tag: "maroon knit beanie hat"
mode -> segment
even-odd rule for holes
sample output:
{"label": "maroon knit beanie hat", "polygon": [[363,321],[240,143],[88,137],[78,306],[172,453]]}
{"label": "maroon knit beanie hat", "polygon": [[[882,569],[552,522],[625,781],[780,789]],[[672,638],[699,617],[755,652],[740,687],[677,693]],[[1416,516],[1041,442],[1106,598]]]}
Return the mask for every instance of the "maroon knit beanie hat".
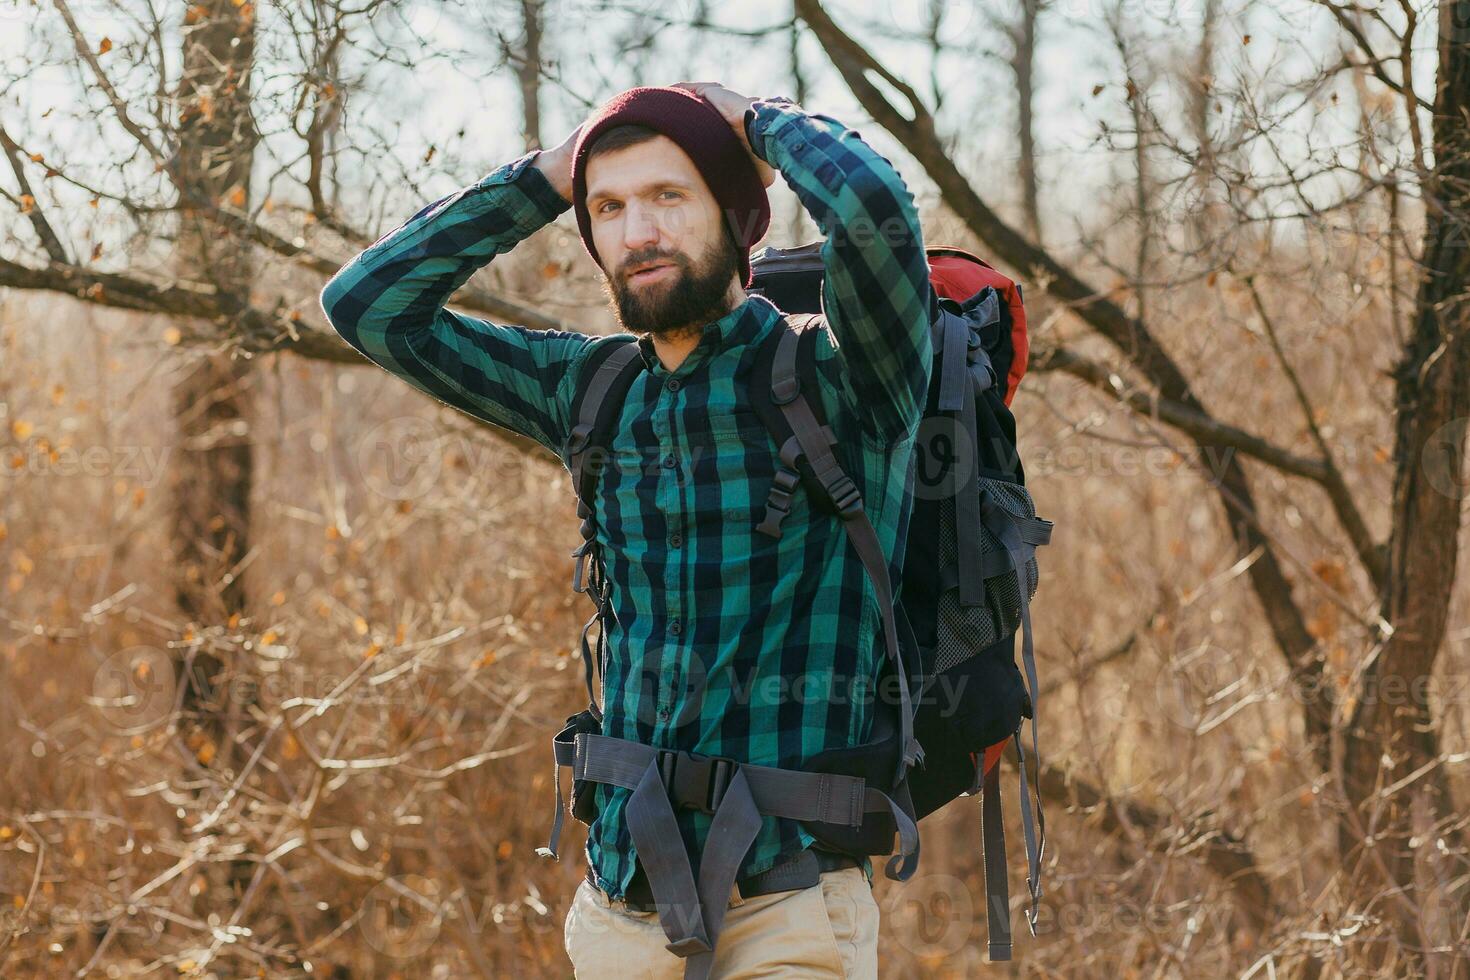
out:
{"label": "maroon knit beanie hat", "polygon": [[741,283],[750,286],[749,250],[765,233],[770,223],[770,208],[766,191],[744,145],[720,112],[706,99],[682,88],[645,86],[628,89],[605,103],[585,124],[575,146],[572,172],[573,204],[583,243],[596,263],[603,265],[593,243],[590,218],[586,205],[586,152],[602,133],[617,125],[640,124],[655,130],[673,140],[690,157],[723,210],[739,256]]}

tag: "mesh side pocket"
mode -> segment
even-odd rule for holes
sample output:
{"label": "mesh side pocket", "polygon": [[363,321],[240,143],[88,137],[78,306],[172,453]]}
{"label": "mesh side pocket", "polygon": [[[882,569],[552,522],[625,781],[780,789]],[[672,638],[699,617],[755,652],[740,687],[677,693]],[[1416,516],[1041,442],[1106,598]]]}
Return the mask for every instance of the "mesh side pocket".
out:
{"label": "mesh side pocket", "polygon": [[[1013,571],[986,580],[987,602],[998,617],[1000,636],[1006,636],[1016,631],[1021,626],[1021,602],[1019,578]],[[981,478],[979,482],[982,492],[987,494],[1008,513],[1019,519],[1034,519],[1036,515],[1033,501],[1025,487],[1005,481]],[[1027,599],[1034,598],[1039,582],[1039,571],[1034,553],[1025,560]],[[983,553],[1003,554],[1006,549],[988,528],[982,527]]]}
{"label": "mesh side pocket", "polygon": [[[985,582],[985,604],[968,608],[960,604],[957,587],[948,589],[937,600],[935,672],[943,672],[1016,632],[1021,624],[1021,584],[1015,570],[988,576]],[[1019,519],[1035,519],[1035,509],[1029,493],[1022,485],[980,477],[980,490],[1008,513]],[[940,568],[957,568],[956,518],[954,500],[946,499],[940,502],[939,533]],[[1006,548],[990,529],[981,525],[979,537],[983,562],[1002,561]],[[1039,570],[1034,555],[1025,560],[1025,575],[1028,600],[1035,595],[1039,582]]]}

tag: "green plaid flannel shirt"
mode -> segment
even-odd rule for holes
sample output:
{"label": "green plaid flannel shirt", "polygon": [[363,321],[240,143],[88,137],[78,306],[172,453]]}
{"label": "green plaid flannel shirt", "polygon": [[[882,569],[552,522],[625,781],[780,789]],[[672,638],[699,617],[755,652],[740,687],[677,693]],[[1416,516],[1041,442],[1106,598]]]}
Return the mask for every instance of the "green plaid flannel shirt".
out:
{"label": "green plaid flannel shirt", "polygon": [[[789,769],[824,751],[866,741],[884,648],[876,596],[837,519],[811,510],[804,493],[796,494],[779,540],[755,532],[778,461],[776,448],[749,404],[747,384],[756,347],[780,316],[764,297],[753,297],[705,327],[698,345],[676,371],[663,368],[647,338],[637,341],[647,369],[631,387],[601,480],[594,514],[610,587],[611,626],[602,684],[605,735]],[[913,196],[889,161],[838,121],[776,98],[755,102],[744,123],[751,147],[781,174],[825,235],[823,303],[829,327],[817,344],[822,406],[850,458],[870,516],[889,556],[902,555],[912,484],[910,462],[931,368],[928,267]],[[326,316],[342,337],[370,360],[452,407],[536,440],[564,458],[578,371],[592,349],[612,337],[500,325],[444,308],[451,296],[480,268],[571,207],[531,163],[534,150],[426,207],[350,261],[326,285],[320,298]],[[597,783],[598,816],[588,831],[587,856],[601,889],[622,898],[635,869],[635,853],[622,812],[632,791]],[[744,878],[795,855],[815,840],[797,821],[767,817],[739,871]],[[713,817],[692,809],[676,811],[686,847],[697,857]],[[889,560],[894,583],[901,562]]]}

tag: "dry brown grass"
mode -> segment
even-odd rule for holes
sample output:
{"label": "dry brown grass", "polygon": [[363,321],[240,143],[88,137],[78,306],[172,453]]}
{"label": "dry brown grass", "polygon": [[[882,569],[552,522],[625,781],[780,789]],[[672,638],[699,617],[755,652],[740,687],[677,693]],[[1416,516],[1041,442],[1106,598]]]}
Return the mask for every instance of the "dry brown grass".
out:
{"label": "dry brown grass", "polygon": [[[170,431],[167,388],[188,355],[162,344],[164,322],[12,294],[0,297],[6,473],[0,515],[0,772],[0,972],[5,976],[188,974],[351,977],[570,976],[560,926],[582,869],[580,824],[569,822],[560,865],[536,859],[552,814],[548,737],[581,702],[580,664],[570,653],[587,608],[566,590],[576,533],[566,475],[550,464],[514,457],[476,428],[369,367],[341,369],[278,356],[259,364],[252,383],[260,417],[246,437],[255,445],[254,549],[245,566],[250,610],[234,622],[190,626],[176,613],[167,538]],[[1025,936],[1018,826],[1011,830],[1017,961],[985,966],[976,801],[961,801],[925,822],[923,869],[905,886],[879,879],[885,976],[1300,976],[1303,953],[1330,950],[1328,975],[1363,975],[1360,957],[1378,941],[1369,901],[1379,886],[1342,877],[1321,782],[1300,747],[1300,708],[1234,561],[1218,508],[1168,430],[1124,416],[1109,401],[1057,376],[1033,376],[1016,405],[1039,509],[1058,523],[1035,610],[1046,694],[1040,702],[1044,753],[1055,775],[1103,789],[1109,803],[1068,809],[1058,794],[1047,805],[1050,862],[1041,938]],[[1380,535],[1388,482],[1385,368],[1394,343],[1381,301],[1339,302],[1337,286],[1371,258],[1336,251],[1315,280],[1270,283],[1288,342]],[[1196,372],[1205,404],[1287,446],[1306,447],[1295,407],[1236,283],[1220,280],[1161,293],[1154,317],[1167,341]],[[1327,591],[1355,587],[1318,493],[1252,464],[1267,510],[1339,678],[1362,652],[1363,631]],[[1200,830],[1211,826],[1239,835],[1276,897],[1264,935],[1200,856]],[[222,660],[227,726],[216,728],[176,710],[173,663],[207,653]],[[1466,600],[1461,594],[1441,683],[1447,747],[1465,749]],[[1162,823],[1149,830],[1126,805],[1146,806]]]}

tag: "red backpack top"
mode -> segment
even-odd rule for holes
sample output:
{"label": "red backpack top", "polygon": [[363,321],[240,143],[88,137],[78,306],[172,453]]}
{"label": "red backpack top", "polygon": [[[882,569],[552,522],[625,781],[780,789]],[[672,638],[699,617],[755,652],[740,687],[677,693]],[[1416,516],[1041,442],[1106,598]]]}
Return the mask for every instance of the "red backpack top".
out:
{"label": "red backpack top", "polygon": [[999,356],[991,355],[998,371],[1007,379],[1003,402],[1009,407],[1028,366],[1029,345],[1026,318],[1020,285],[997,271],[989,263],[969,252],[955,247],[936,246],[927,248],[932,284],[939,297],[961,301],[992,285],[1002,298],[1002,329],[1009,339],[1010,359],[1003,371]]}

